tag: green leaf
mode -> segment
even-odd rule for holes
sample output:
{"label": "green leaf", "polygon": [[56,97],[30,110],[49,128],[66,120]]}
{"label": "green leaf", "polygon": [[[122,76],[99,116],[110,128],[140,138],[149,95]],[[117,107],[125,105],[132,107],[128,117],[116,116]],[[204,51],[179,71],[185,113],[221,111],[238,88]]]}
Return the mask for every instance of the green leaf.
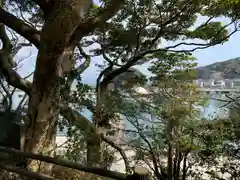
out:
{"label": "green leaf", "polygon": [[228,30],[225,28],[224,27],[221,22],[211,22],[207,24],[204,23],[198,27],[194,30],[192,31],[188,31],[185,33],[187,37],[192,39],[197,38],[205,40],[209,40],[212,44],[215,44],[220,42],[224,39],[225,39],[228,34]]}

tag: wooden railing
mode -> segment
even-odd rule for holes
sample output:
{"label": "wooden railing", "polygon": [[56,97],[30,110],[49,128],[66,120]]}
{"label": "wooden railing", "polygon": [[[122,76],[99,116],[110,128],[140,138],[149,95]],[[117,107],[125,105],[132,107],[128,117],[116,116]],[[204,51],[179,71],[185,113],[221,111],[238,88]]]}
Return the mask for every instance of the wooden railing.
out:
{"label": "wooden railing", "polygon": [[[16,157],[23,158],[28,158],[46,162],[65,167],[90,173],[101,176],[119,180],[148,180],[149,173],[147,169],[142,167],[136,167],[133,174],[126,174],[100,168],[94,167],[85,166],[78,163],[73,162],[65,160],[54,158],[47,156],[40,155],[21,151],[0,146],[0,152],[15,156]],[[28,170],[8,165],[7,165],[2,162],[0,162],[0,169],[3,169],[8,171],[13,172],[26,177],[38,180],[55,180],[51,177],[48,177],[37,173],[28,171]]]}

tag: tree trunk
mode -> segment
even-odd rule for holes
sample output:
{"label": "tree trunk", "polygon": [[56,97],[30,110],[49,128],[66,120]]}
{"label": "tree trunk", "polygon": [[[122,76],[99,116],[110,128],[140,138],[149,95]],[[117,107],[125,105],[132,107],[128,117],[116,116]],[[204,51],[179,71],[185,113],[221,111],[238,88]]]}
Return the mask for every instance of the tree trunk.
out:
{"label": "tree trunk", "polygon": [[87,139],[87,164],[90,166],[98,166],[99,163],[101,158],[100,150],[101,148],[101,141],[100,137],[94,134],[90,135]]}
{"label": "tree trunk", "polygon": [[172,144],[173,140],[172,129],[172,123],[173,125],[172,119],[170,119],[168,120],[167,129],[167,136],[168,150],[167,165],[168,178],[169,180],[173,180],[173,157],[172,159],[173,153],[173,149]]}
{"label": "tree trunk", "polygon": [[[81,1],[77,0],[57,0],[51,12],[43,27],[41,35],[41,40],[36,65],[36,69],[34,75],[31,98],[29,103],[28,116],[26,127],[26,132],[25,151],[44,154],[49,152],[49,150],[53,149],[54,145],[57,121],[60,108],[59,106],[60,102],[60,92],[61,84],[60,79],[63,74],[63,71],[61,66],[62,62],[69,60],[66,56],[67,53],[69,57],[69,49],[74,49],[74,45],[69,44],[72,35],[80,23],[81,18],[79,12],[81,5]],[[31,169],[36,171],[37,170],[46,174],[50,174],[51,166],[46,164],[39,166],[38,162],[34,160],[29,160],[28,164]]]}
{"label": "tree trunk", "polygon": [[177,164],[176,175],[176,180],[179,180],[180,178],[180,173],[182,158],[182,154],[183,153],[179,152]]}
{"label": "tree trunk", "polygon": [[182,172],[182,180],[186,180],[187,176],[187,161],[188,153],[187,151],[184,155],[183,165]]}
{"label": "tree trunk", "polygon": [[170,141],[168,144],[168,162],[167,160],[168,164],[168,167],[167,165],[168,171],[167,169],[168,173],[168,179],[171,180],[173,179],[173,168],[172,153],[172,145]]}

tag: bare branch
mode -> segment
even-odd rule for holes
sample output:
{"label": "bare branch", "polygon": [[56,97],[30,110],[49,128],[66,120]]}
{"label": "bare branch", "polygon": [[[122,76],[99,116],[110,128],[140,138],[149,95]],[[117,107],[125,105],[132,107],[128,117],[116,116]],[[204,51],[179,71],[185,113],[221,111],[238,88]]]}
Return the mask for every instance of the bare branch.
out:
{"label": "bare branch", "polygon": [[22,47],[26,47],[31,46],[33,45],[30,43],[19,43],[19,45],[18,43],[16,47],[13,47],[13,49],[11,55],[14,56],[15,56]]}
{"label": "bare branch", "polygon": [[156,176],[157,177],[161,179],[161,174],[157,165],[158,165],[158,162],[151,144],[148,140],[144,135],[141,129],[140,130],[140,125],[138,121],[138,119],[136,119],[136,124],[132,123],[131,124],[137,129],[139,136],[143,139],[141,140],[145,141],[149,149],[148,151],[150,154],[153,161],[153,165],[155,170],[154,172]]}
{"label": "bare branch", "polygon": [[33,75],[34,72],[31,72],[31,73],[24,77],[23,79],[26,79]]}
{"label": "bare branch", "polygon": [[[25,18],[22,11],[20,9],[19,13],[20,13],[20,17],[18,16],[17,14],[18,18],[20,18],[25,22],[25,23],[34,28],[36,27],[29,21]],[[19,10],[20,8],[18,5]]]}
{"label": "bare branch", "polygon": [[27,99],[27,94],[25,94],[19,103],[16,109],[16,112],[19,114],[21,114],[24,107],[25,103]]}

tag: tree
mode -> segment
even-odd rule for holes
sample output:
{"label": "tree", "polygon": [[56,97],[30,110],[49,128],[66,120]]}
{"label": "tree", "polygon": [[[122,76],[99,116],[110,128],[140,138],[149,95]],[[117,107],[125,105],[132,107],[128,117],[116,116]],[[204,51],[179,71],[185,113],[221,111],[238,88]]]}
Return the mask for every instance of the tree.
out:
{"label": "tree", "polygon": [[[29,105],[28,118],[26,121],[27,125],[25,147],[25,151],[36,152],[34,153],[46,152],[47,149],[51,148],[54,143],[52,141],[54,135],[57,117],[60,107],[60,98],[61,78],[65,74],[61,68],[62,61],[67,61],[78,42],[82,36],[86,35],[94,29],[96,25],[107,20],[109,18],[117,11],[122,1],[115,2],[113,6],[110,1],[106,6],[88,19],[87,19],[81,24],[82,18],[79,13],[82,7],[82,1],[60,1],[54,4],[43,1],[40,1],[35,4],[39,5],[44,13],[45,22],[42,28],[41,37],[41,43],[39,32],[26,24],[22,21],[13,16],[3,9],[1,9],[1,21],[25,37],[39,49],[38,57],[36,63],[36,69],[34,75],[33,85],[30,88],[30,83],[23,82],[18,75],[7,74],[12,71],[11,67],[3,69],[8,71],[5,75],[10,79],[10,84],[12,84],[11,77],[14,78],[18,77],[18,84],[14,84],[24,90],[31,96]],[[3,32],[1,36],[4,43],[2,55],[6,59],[11,52],[11,43],[4,31],[4,27],[2,23]],[[29,161],[29,166],[36,169],[37,164],[33,161]],[[11,24],[5,23],[6,21],[11,22]],[[7,60],[2,60],[5,64]],[[33,2],[29,1],[28,5]],[[65,23],[65,27],[61,25]],[[106,9],[111,7],[111,10]],[[50,68],[46,68],[47,65]],[[52,37],[57,37],[53,39]]]}
{"label": "tree", "polygon": [[[233,152],[234,132],[231,121],[227,120],[215,119],[211,121],[205,119],[201,116],[199,107],[204,106],[205,102],[205,98],[201,93],[197,92],[191,81],[195,79],[197,76],[193,59],[187,55],[180,53],[170,53],[165,55],[165,61],[155,61],[150,69],[153,73],[152,83],[148,88],[149,96],[141,95],[141,102],[138,95],[132,96],[139,100],[136,102],[144,105],[137,107],[141,109],[140,114],[134,113],[125,116],[131,123],[134,128],[126,129],[126,134],[129,136],[128,145],[136,151],[134,158],[136,164],[142,163],[148,166],[152,171],[154,179],[172,179],[176,180],[180,179],[197,178],[205,178],[209,177],[218,179],[237,178],[238,167],[237,158],[228,153]],[[134,108],[132,112],[138,112]],[[169,58],[173,60],[170,64]],[[182,59],[190,59],[184,61]]]}
{"label": "tree", "polygon": [[[156,57],[164,57],[165,53],[177,51],[190,53],[198,49],[203,49],[226,41],[230,35],[238,30],[237,21],[238,17],[237,8],[239,1],[232,1],[224,6],[218,1],[211,2],[207,1],[163,1],[159,3],[152,1],[105,1],[104,7],[93,8],[83,20],[79,13],[82,8],[82,1],[73,0],[49,1],[42,0],[26,1],[7,0],[1,2],[0,16],[1,28],[0,35],[3,45],[0,55],[1,72],[5,77],[9,84],[26,92],[30,97],[27,116],[25,120],[26,124],[26,132],[25,151],[36,153],[46,153],[53,147],[57,121],[59,113],[84,132],[87,144],[87,160],[90,165],[97,165],[100,160],[99,152],[102,138],[105,131],[109,129],[107,121],[113,119],[116,112],[107,112],[111,110],[105,106],[107,94],[111,92],[106,88],[116,77],[135,65],[144,63]],[[6,33],[5,26],[7,26],[22,36],[38,49],[38,54],[32,83],[24,79],[14,70],[10,63],[13,47],[9,37]],[[74,78],[80,80],[81,74],[89,65],[92,56],[101,56],[108,63],[108,67],[101,72],[96,83],[96,99],[92,101],[85,101],[84,95],[78,92],[72,93],[71,88]],[[28,20],[32,22],[30,26],[22,17],[18,18],[10,13],[10,4],[16,4],[17,10],[27,13],[31,16]],[[78,108],[73,109],[70,105],[78,106],[83,105],[91,109],[93,116],[91,121],[84,117],[78,112]],[[188,29],[194,25],[198,13],[209,16],[209,20],[192,30]],[[74,60],[76,54],[86,60],[78,68],[69,66],[70,60]],[[219,22],[211,21],[215,18],[222,15],[230,17],[231,21],[228,25],[223,25]],[[163,39],[174,44],[166,47],[159,46]],[[29,167],[35,170],[38,166],[36,161],[29,161]],[[49,167],[45,163],[40,172],[49,173]],[[186,40],[200,39],[205,43],[191,43]],[[231,33],[227,31],[227,27],[232,24],[236,25]],[[33,23],[41,26],[41,33],[31,25]],[[91,47],[90,55],[84,52],[84,47]],[[92,48],[93,43],[98,44],[101,48]],[[180,49],[182,44],[190,48]],[[79,87],[85,87],[80,82]],[[181,43],[175,43],[178,39]],[[90,39],[91,34],[94,38]]]}
{"label": "tree", "polygon": [[[135,148],[136,152],[135,160],[138,162],[142,161],[148,165],[153,172],[153,176],[158,179],[179,179],[181,176],[184,180],[187,176],[186,164],[180,167],[183,160],[185,164],[187,157],[194,147],[194,145],[191,141],[195,128],[193,124],[197,122],[197,109],[192,107],[197,106],[197,97],[199,100],[199,95],[191,86],[191,79],[194,79],[193,74],[187,71],[191,71],[195,63],[191,63],[191,60],[187,61],[183,61],[183,59],[189,59],[189,56],[179,53],[166,53],[163,61],[155,61],[150,69],[154,74],[151,85],[148,89],[150,96],[144,98],[140,103],[144,103],[140,112],[153,115],[154,118],[146,116],[137,116],[135,113],[132,117],[126,116],[133,126],[135,128],[129,132],[131,140],[129,144]],[[132,136],[134,132],[137,136]]]}

